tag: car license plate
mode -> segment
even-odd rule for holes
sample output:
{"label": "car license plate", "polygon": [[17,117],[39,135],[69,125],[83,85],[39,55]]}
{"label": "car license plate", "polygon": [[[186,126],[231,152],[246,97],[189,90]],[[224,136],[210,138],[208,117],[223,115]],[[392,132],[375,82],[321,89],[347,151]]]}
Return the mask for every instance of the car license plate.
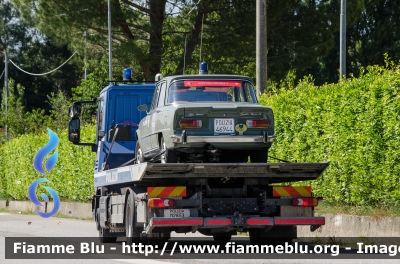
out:
{"label": "car license plate", "polygon": [[164,209],[164,217],[169,218],[179,218],[190,217],[190,210],[188,209]]}
{"label": "car license plate", "polygon": [[214,132],[218,134],[221,133],[234,133],[234,119],[216,119],[218,118],[214,119]]}

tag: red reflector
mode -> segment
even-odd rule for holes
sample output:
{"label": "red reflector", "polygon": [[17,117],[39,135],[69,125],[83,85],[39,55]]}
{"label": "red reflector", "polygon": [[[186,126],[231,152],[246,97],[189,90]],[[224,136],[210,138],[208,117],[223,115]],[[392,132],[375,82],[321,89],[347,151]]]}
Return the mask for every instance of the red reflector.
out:
{"label": "red reflector", "polygon": [[171,199],[153,198],[148,200],[148,206],[152,208],[161,208],[170,207],[174,206],[174,201],[175,200]]}
{"label": "red reflector", "polygon": [[325,225],[325,218],[323,217],[302,218],[298,217],[286,218],[279,217],[275,217],[274,219],[275,225]]}
{"label": "red reflector", "polygon": [[208,219],[206,220],[207,224],[208,225],[231,225],[232,223],[231,219]]}
{"label": "red reflector", "polygon": [[202,120],[180,120],[180,127],[183,128],[201,128],[202,126]]}
{"label": "red reflector", "polygon": [[293,198],[292,201],[292,205],[295,206],[311,207],[319,205],[318,204],[318,199],[316,198],[302,197],[304,198]]}
{"label": "red reflector", "polygon": [[153,225],[203,225],[203,220],[201,219],[157,219],[153,220]]}
{"label": "red reflector", "polygon": [[271,220],[269,219],[262,219],[250,218],[246,220],[247,225],[269,225],[271,224]]}

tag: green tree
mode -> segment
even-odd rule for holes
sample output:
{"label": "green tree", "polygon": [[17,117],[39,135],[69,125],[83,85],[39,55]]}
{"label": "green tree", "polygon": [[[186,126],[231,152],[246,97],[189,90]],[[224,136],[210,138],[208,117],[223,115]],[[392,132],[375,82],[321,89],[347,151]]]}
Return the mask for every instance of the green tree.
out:
{"label": "green tree", "polygon": [[[210,68],[212,72],[236,73],[254,76],[255,62],[255,1],[237,0],[211,0],[195,1],[175,0],[171,1],[161,0],[140,1],[136,0],[111,0],[114,64],[118,71],[125,67],[132,67],[136,79],[152,80],[157,73],[161,71],[166,74],[182,74],[185,66],[186,73],[196,73],[200,59],[210,61]],[[267,10],[268,16],[268,66],[271,77],[278,80],[284,77],[290,69],[305,69],[326,55],[333,45],[334,41],[333,32],[339,27],[334,15],[339,19],[339,1],[292,0],[290,1],[269,1]],[[13,0],[25,15],[34,15],[40,29],[50,36],[56,36],[60,42],[67,43],[82,55],[86,52],[87,56],[100,59],[107,50],[107,1],[82,0],[84,1],[51,0],[47,1]],[[359,0],[348,5],[359,13],[358,3],[364,0]],[[199,47],[203,30],[203,46]]]}
{"label": "green tree", "polygon": [[[55,45],[52,41],[32,26],[29,21],[22,19],[19,12],[10,1],[0,2],[0,51],[3,52],[7,49],[9,59],[25,71],[37,74],[47,72],[53,70],[70,57],[73,54],[68,50],[66,45],[60,47]],[[50,106],[47,102],[46,104],[47,96],[52,92],[61,91],[70,96],[72,87],[76,86],[80,80],[83,73],[81,60],[76,56],[75,58],[60,69],[48,75],[34,76],[21,71],[10,62],[8,65],[9,78],[12,78],[24,87],[24,95],[21,99],[21,103],[27,111],[40,108],[45,110],[48,115]],[[5,67],[0,67],[0,76]],[[4,84],[4,74],[0,79]]]}

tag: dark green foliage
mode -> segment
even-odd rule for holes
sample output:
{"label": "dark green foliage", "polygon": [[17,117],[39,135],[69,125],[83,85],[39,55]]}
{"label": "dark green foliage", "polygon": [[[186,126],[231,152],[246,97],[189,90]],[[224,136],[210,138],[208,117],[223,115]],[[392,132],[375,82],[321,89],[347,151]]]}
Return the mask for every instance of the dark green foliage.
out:
{"label": "dark green foliage", "polygon": [[[48,95],[45,103],[50,109],[48,116],[43,109],[35,109],[31,111],[26,111],[26,100],[24,100],[25,87],[19,84],[16,84],[13,79],[9,79],[8,111],[5,110],[5,91],[3,91],[2,98],[2,102],[0,114],[0,127],[4,127],[8,124],[9,134],[9,139],[25,134],[37,133],[43,129],[43,127],[50,126],[56,129],[62,129],[67,127],[69,119],[68,112],[68,108],[70,102],[66,95],[62,92],[52,93]],[[2,132],[0,135],[1,142],[5,140],[5,136]]]}
{"label": "dark green foliage", "polygon": [[[19,11],[14,7],[10,0],[0,3],[0,52],[4,58],[3,54],[7,49],[8,58],[11,60],[8,64],[8,78],[15,80],[14,85],[23,87],[23,93],[18,97],[20,105],[24,107],[24,111],[35,113],[40,111],[40,115],[49,114],[50,106],[47,102],[47,96],[53,93],[61,92],[71,97],[71,88],[77,85],[83,72],[80,68],[80,62],[78,56],[74,58],[57,71],[47,75],[35,76],[24,72],[18,69],[11,61],[25,71],[35,74],[39,74],[51,71],[59,66],[67,60],[73,54],[68,50],[67,45],[57,46],[48,38],[41,33],[25,20],[21,18]],[[5,75],[1,73],[4,69],[3,59],[0,66],[1,84],[3,84]],[[3,93],[4,93],[3,85],[0,85]],[[1,104],[5,104],[4,96]]]}
{"label": "dark green foliage", "polygon": [[309,162],[331,161],[331,165],[320,179],[312,183],[316,196],[323,196],[330,200],[337,202],[356,205],[399,205],[400,193],[398,186],[400,181],[400,150],[399,146],[400,134],[400,66],[388,63],[388,68],[373,66],[361,71],[361,78],[344,80],[338,83],[320,86],[314,86],[312,77],[305,77],[295,89],[283,89],[276,93],[261,96],[261,102],[266,105],[272,106],[275,114],[277,139],[269,155],[290,161]]}

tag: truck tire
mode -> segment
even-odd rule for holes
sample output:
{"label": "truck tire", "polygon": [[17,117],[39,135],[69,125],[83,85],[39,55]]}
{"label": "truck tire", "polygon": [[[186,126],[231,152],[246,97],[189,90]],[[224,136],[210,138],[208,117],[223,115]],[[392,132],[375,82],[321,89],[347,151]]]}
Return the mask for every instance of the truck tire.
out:
{"label": "truck tire", "polygon": [[297,230],[295,226],[274,226],[271,230],[267,231],[266,229],[254,228],[250,229],[249,232],[250,240],[251,244],[256,245],[284,245],[285,243],[292,244],[293,239],[297,237]]}
{"label": "truck tire", "polygon": [[99,231],[99,238],[101,243],[115,243],[117,239],[117,237],[113,237],[112,234],[109,229],[100,228]]}
{"label": "truck tire", "polygon": [[164,152],[161,156],[161,163],[177,163],[178,161],[178,157],[176,153],[172,150],[166,148],[166,146],[165,142],[163,138],[161,138],[160,143],[161,147],[161,151],[165,151]]}
{"label": "truck tire", "polygon": [[268,159],[268,149],[263,149],[261,150],[256,150],[251,152],[250,155],[250,159],[251,163],[267,163]]}
{"label": "truck tire", "polygon": [[97,217],[96,223],[96,227],[99,232],[99,238],[101,243],[115,243],[117,239],[117,237],[113,236],[109,229],[105,229],[100,226],[99,216],[100,215],[96,214],[96,219]]}
{"label": "truck tire", "polygon": [[144,159],[143,153],[140,146],[139,142],[137,140],[136,144],[135,153],[136,162],[137,164],[144,163],[145,161],[145,157]]}
{"label": "truck tire", "polygon": [[140,234],[142,230],[139,228],[134,226],[136,217],[135,216],[135,203],[134,205],[135,194],[132,192],[130,192],[128,197],[127,200],[125,208],[125,223],[126,241],[128,245],[130,245],[134,242],[140,240]]}
{"label": "truck tire", "polygon": [[227,233],[219,233],[213,234],[213,238],[215,243],[220,245],[225,246],[226,243],[230,242],[231,238],[231,234],[226,232]]}

